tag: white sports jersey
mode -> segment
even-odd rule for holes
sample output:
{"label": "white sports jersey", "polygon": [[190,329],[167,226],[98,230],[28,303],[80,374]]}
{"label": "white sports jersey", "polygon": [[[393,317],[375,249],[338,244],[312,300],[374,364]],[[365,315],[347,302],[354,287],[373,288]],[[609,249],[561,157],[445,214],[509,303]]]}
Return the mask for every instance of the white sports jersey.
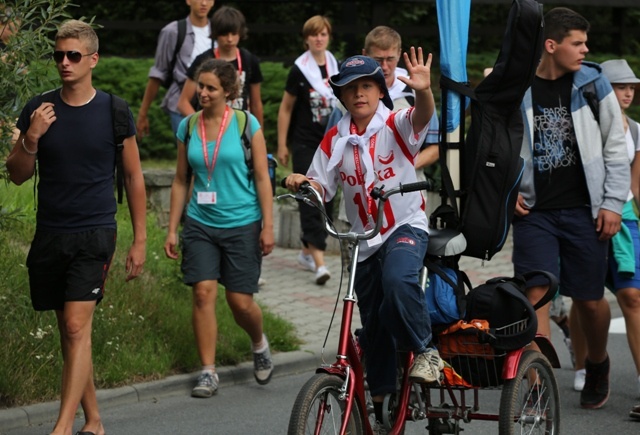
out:
{"label": "white sports jersey", "polygon": [[[375,222],[377,215],[377,204],[375,200],[368,201],[368,190],[364,188],[364,180],[358,181],[353,146],[346,146],[341,161],[332,171],[327,172],[327,166],[336,142],[340,137],[337,127],[335,126],[327,132],[315,154],[313,161],[307,173],[308,178],[321,184],[324,190],[324,201],[332,199],[339,185],[343,188],[347,216],[354,232],[362,233],[370,218]],[[370,142],[370,150],[373,154],[373,162],[375,173],[374,187],[384,186],[385,190],[404,184],[417,182],[414,165],[414,159],[424,141],[428,128],[428,124],[418,135],[414,134],[411,119],[412,107],[389,115],[384,127],[376,133],[375,140]],[[402,225],[407,224],[428,232],[428,224],[425,212],[425,202],[420,192],[413,192],[402,195],[397,194],[390,197],[384,209],[383,225],[380,234],[383,242],[375,246],[369,246],[368,241],[361,242],[359,261],[363,261],[375,252],[394,230]],[[365,165],[358,165],[364,170]]]}

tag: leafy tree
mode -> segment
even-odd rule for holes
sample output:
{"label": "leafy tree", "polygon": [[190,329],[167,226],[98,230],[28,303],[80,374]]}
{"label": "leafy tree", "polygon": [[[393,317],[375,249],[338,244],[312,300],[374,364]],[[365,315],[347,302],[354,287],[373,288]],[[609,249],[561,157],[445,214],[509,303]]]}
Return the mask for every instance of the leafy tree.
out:
{"label": "leafy tree", "polygon": [[[50,58],[54,43],[52,39],[59,24],[71,16],[67,11],[73,5],[70,0],[9,0],[0,7],[0,23],[13,28],[17,31],[9,38],[1,52],[2,61],[0,65],[0,155],[2,159],[1,176],[5,179],[7,175],[4,161],[13,144],[11,139],[15,122],[23,105],[37,93],[48,87],[53,87],[58,75],[53,75],[49,62],[44,60]],[[4,26],[0,25],[0,31],[7,31]]]}

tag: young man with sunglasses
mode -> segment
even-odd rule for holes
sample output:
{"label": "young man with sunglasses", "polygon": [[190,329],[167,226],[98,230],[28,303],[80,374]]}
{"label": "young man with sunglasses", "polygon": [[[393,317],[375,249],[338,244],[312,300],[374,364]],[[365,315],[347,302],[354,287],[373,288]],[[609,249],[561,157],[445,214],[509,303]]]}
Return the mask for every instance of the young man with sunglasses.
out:
{"label": "young man with sunglasses", "polygon": [[[37,159],[39,174],[36,231],[27,259],[32,305],[36,311],[55,310],[61,341],[63,361],[62,386],[59,415],[52,434],[71,435],[78,404],[83,406],[85,421],[80,434],[104,435],[105,431],[99,414],[94,383],[91,350],[91,333],[93,316],[96,306],[103,299],[106,275],[115,249],[116,233],[116,203],[113,186],[117,144],[113,129],[111,102],[112,96],[92,87],[92,72],[99,60],[97,35],[89,25],[76,19],[62,23],[55,37],[54,60],[63,85],[44,103],[39,96],[28,102],[22,111],[17,124],[20,134],[6,162],[11,181],[18,185],[33,177]],[[145,260],[146,227],[146,196],[132,116],[129,111],[129,128],[122,152],[124,185],[132,221],[134,240],[126,258],[127,281],[136,277],[141,273]]]}

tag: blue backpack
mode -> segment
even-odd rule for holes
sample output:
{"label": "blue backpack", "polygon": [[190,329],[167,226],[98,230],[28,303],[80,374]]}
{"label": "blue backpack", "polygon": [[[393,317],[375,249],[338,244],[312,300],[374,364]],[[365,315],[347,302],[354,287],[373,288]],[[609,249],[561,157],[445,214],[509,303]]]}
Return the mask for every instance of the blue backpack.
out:
{"label": "blue backpack", "polygon": [[426,258],[424,264],[428,271],[428,279],[425,294],[426,299],[431,322],[432,325],[448,325],[464,318],[466,311],[466,300],[467,288],[469,291],[473,288],[467,275],[463,271],[436,263]]}

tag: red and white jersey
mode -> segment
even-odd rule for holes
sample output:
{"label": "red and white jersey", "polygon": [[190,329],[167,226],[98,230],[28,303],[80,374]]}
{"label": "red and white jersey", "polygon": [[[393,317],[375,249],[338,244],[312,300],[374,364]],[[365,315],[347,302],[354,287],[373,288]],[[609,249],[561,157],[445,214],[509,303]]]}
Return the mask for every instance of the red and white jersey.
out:
{"label": "red and white jersey", "polygon": [[[326,170],[336,143],[340,136],[336,125],[328,131],[315,154],[313,161],[306,175],[310,179],[323,185],[325,202],[333,198],[338,186],[342,186],[347,216],[354,232],[362,233],[369,222],[375,222],[377,215],[377,201],[370,199],[369,193],[371,188],[384,186],[385,190],[417,181],[414,164],[414,158],[419,152],[428,130],[428,124],[418,135],[414,134],[411,119],[413,108],[408,108],[389,115],[384,126],[369,140],[369,151],[372,157],[375,174],[373,186],[366,186],[362,174],[365,169],[361,162],[357,165],[355,147],[347,145],[344,149],[341,162],[330,171]],[[375,252],[395,229],[405,224],[428,231],[428,223],[425,213],[425,203],[420,191],[403,194],[396,194],[389,198],[384,209],[384,215],[380,243],[372,247],[367,241],[361,242],[359,261],[363,261]]]}

